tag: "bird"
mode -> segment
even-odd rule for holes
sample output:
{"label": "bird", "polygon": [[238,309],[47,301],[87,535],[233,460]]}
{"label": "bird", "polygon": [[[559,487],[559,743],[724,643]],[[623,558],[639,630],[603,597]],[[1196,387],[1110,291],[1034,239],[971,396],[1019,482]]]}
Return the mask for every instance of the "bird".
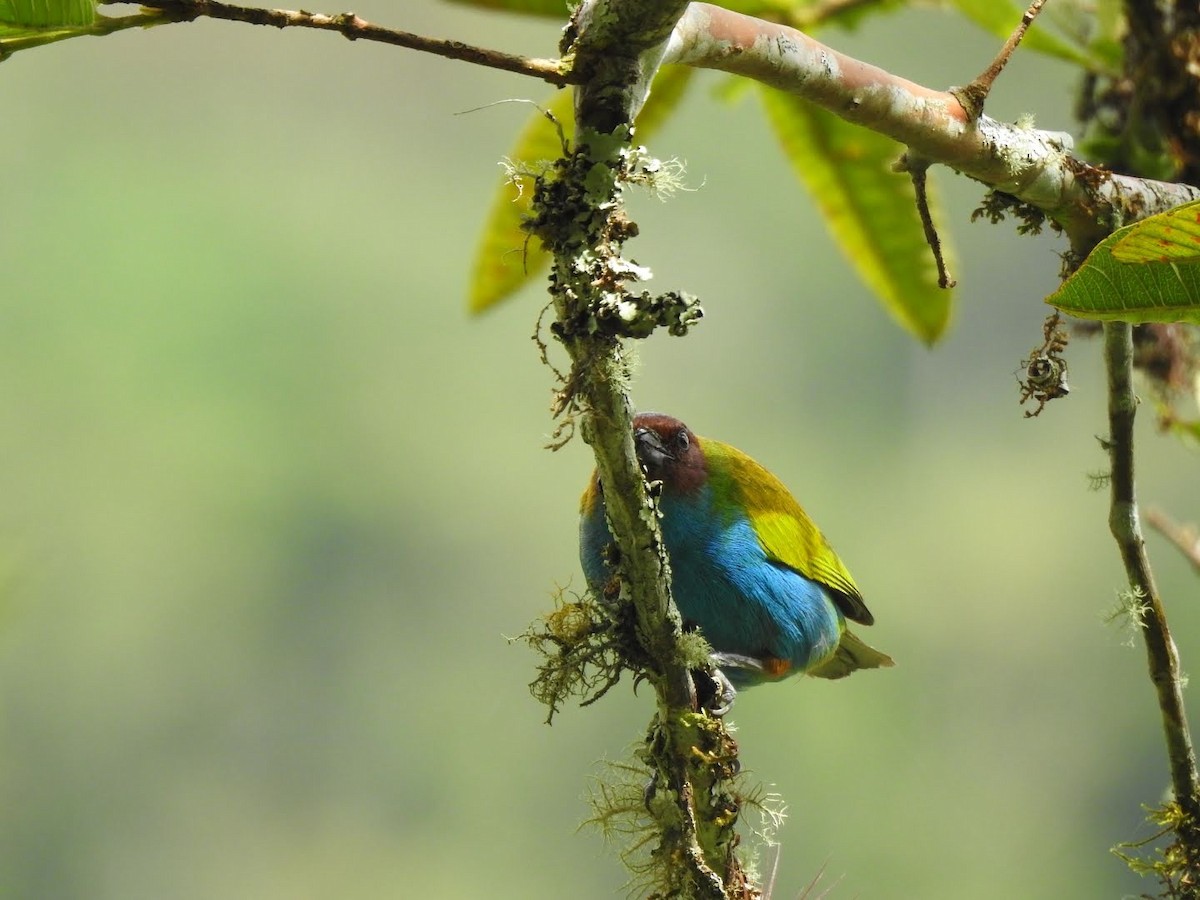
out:
{"label": "bird", "polygon": [[[649,482],[657,482],[663,542],[670,562],[672,595],[687,629],[698,629],[713,650],[712,658],[731,703],[735,691],[801,674],[836,680],[857,670],[893,666],[893,658],[865,643],[845,625],[847,621],[869,626],[875,621],[849,571],[806,512],[778,478],[746,454],[728,444],[695,435],[682,421],[662,413],[644,412],[633,418],[634,447]],[[615,573],[613,540],[606,522],[603,487],[595,471],[580,502],[580,560],[590,589],[600,595]]]}

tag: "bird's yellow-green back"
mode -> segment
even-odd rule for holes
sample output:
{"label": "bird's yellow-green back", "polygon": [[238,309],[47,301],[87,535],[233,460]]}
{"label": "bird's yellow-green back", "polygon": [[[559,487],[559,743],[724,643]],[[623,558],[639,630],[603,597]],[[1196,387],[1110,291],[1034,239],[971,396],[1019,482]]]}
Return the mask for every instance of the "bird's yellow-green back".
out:
{"label": "bird's yellow-green back", "polygon": [[731,513],[741,509],[748,518],[768,557],[835,591],[843,601],[843,612],[852,620],[869,625],[873,620],[850,573],[812,520],[780,480],[750,457],[732,446],[707,438],[700,438],[709,469],[709,478],[714,490],[714,503]]}

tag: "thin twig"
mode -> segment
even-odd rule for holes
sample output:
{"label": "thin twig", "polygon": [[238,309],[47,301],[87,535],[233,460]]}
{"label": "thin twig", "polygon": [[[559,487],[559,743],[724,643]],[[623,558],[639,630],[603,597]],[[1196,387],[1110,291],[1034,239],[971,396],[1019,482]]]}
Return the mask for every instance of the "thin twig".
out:
{"label": "thin twig", "polygon": [[983,71],[965,87],[954,91],[961,100],[975,119],[982,113],[985,101],[996,80],[1017,48],[1028,29],[1043,7],[1046,0],[1034,0],[1022,17],[1019,23],[995,57]]}
{"label": "thin twig", "polygon": [[[1200,783],[1182,695],[1182,684],[1177,651],[1168,627],[1165,613],[1145,549],[1135,493],[1133,427],[1137,404],[1132,382],[1132,328],[1128,323],[1106,322],[1104,326],[1108,390],[1109,436],[1107,444],[1111,462],[1111,493],[1110,528],[1122,556],[1130,587],[1145,609],[1142,626],[1151,680],[1156,690],[1164,729],[1173,792],[1177,801],[1192,823],[1200,821]],[[1191,853],[1199,854],[1198,847],[1188,846]]]}
{"label": "thin twig", "polygon": [[1200,575],[1200,530],[1195,525],[1178,523],[1159,509],[1149,509],[1146,516],[1148,524],[1175,545]]}
{"label": "thin twig", "polygon": [[925,239],[932,252],[937,267],[939,288],[950,289],[956,286],[956,282],[951,276],[945,259],[940,240],[929,204],[927,178],[929,165],[928,161],[914,159],[906,154],[899,167],[908,171],[914,187],[916,206],[923,228]]}
{"label": "thin twig", "polygon": [[400,30],[375,25],[351,13],[331,15],[289,10],[246,7],[209,0],[156,0],[143,4],[148,8],[162,11],[164,17],[158,22],[186,22],[201,18],[212,18],[280,28],[297,27],[337,32],[349,39],[379,42],[434,54],[447,58],[537,78],[559,86],[569,83],[566,67],[560,60],[530,58],[466,44],[458,41],[435,39]]}

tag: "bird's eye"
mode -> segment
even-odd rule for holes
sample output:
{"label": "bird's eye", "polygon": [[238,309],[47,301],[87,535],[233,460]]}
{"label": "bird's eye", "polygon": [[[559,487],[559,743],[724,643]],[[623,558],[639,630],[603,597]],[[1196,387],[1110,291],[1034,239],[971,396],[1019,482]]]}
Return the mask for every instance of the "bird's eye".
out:
{"label": "bird's eye", "polygon": [[680,451],[686,451],[689,447],[690,443],[690,439],[687,431],[681,431],[677,433],[676,442]]}

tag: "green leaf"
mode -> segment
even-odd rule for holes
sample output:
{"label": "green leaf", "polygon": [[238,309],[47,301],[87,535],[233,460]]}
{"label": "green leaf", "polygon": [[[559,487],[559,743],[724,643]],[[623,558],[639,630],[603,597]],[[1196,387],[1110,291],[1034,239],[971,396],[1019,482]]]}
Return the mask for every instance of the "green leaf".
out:
{"label": "green leaf", "polygon": [[[521,225],[530,212],[533,174],[563,154],[558,131],[539,109],[521,132],[506,164],[516,175],[521,188],[519,192],[512,179],[506,177],[493,199],[475,259],[469,287],[469,308],[472,313],[480,313],[506,299],[545,269],[550,257],[536,240],[531,240]],[[636,142],[643,143],[658,130],[677,106],[694,72],[690,67],[666,66],[656,75],[650,98],[636,121]],[[574,137],[573,92],[563,89],[544,108],[560,123],[567,141]]]}
{"label": "green leaf", "polygon": [[563,154],[558,131],[546,115],[552,115],[560,125],[567,141],[573,136],[574,122],[572,110],[573,92],[567,90],[559,92],[533,116],[520,133],[515,146],[504,163],[506,175],[493,199],[476,254],[469,287],[469,310],[474,313],[482,312],[510,296],[545,267],[548,260],[545,250],[522,229],[522,222],[530,214],[532,175]]}
{"label": "green leaf", "polygon": [[1127,263],[1175,262],[1183,263],[1200,261],[1200,201],[1194,201],[1157,215],[1149,217],[1125,229],[1123,237],[1113,245],[1112,254],[1117,261]]}
{"label": "green leaf", "polygon": [[96,20],[96,5],[94,0],[0,0],[0,34],[29,31],[33,29],[89,26]]}
{"label": "green leaf", "polygon": [[1139,223],[1118,230],[1094,248],[1078,270],[1047,298],[1046,302],[1071,315],[1088,319],[1122,321],[1133,323],[1158,322],[1186,322],[1200,324],[1200,266],[1168,260],[1136,264],[1117,260],[1113,251],[1144,223]]}
{"label": "green leaf", "polygon": [[[17,51],[89,34],[106,33],[109,29],[97,26],[117,21],[97,16],[95,0],[0,0],[0,61]],[[128,17],[131,22],[136,17]]]}
{"label": "green leaf", "polygon": [[931,249],[927,246],[909,178],[891,170],[903,149],[893,141],[784,93],[765,88],[760,91],[770,121],[795,171],[814,196],[832,234],[846,256],[887,310],[906,328],[928,344],[938,340],[949,322],[953,291],[938,287],[938,276]]}
{"label": "green leaf", "polygon": [[[1020,22],[1027,7],[1009,0],[953,0],[953,5],[969,20],[1000,38],[1007,40]],[[1095,68],[1097,61],[1075,46],[1041,27],[1039,18],[1027,32],[1021,42],[1022,47],[1090,68]]]}

